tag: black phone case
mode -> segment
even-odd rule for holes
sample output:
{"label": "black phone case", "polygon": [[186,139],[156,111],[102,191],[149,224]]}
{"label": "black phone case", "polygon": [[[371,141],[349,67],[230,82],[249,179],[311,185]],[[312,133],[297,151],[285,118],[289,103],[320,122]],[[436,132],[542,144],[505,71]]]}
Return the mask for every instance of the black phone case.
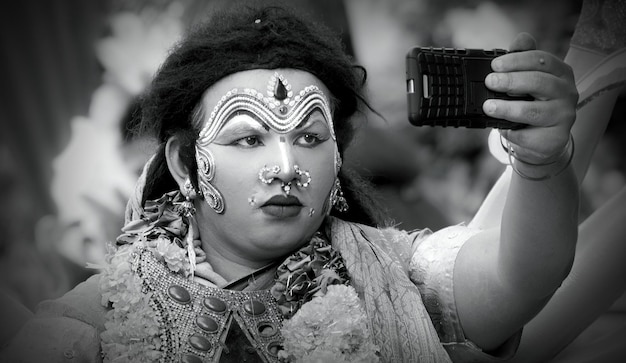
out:
{"label": "black phone case", "polygon": [[519,97],[491,91],[484,84],[484,80],[487,74],[491,73],[491,60],[508,52],[502,49],[485,50],[481,49],[465,49],[417,47],[410,50],[406,58],[408,114],[409,121],[416,126],[433,126],[452,127],[516,129],[524,127],[524,124],[509,121],[486,116],[482,110],[482,105],[486,99],[527,100],[532,100],[531,96]]}

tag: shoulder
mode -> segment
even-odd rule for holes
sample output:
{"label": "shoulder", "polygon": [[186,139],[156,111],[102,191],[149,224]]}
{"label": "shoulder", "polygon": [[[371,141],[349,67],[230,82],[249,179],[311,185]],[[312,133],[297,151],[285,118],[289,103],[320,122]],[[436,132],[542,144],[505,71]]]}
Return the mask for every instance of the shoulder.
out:
{"label": "shoulder", "polygon": [[95,275],[82,283],[59,299],[42,302],[37,308],[35,315],[29,320],[23,326],[0,355],[0,361],[31,362],[69,362],[73,361],[88,362],[100,362],[100,333],[103,329],[104,316],[106,309],[100,305],[99,276]]}
{"label": "shoulder", "polygon": [[450,285],[451,289],[453,270],[458,253],[462,246],[472,237],[481,231],[475,228],[471,228],[464,225],[454,225],[435,232],[425,231],[421,232],[413,238],[411,258],[411,279],[419,285],[424,284],[435,286],[444,285]]}
{"label": "shoulder", "polygon": [[78,320],[90,325],[100,331],[104,330],[104,316],[107,310],[102,304],[100,289],[100,275],[98,274],[91,277],[78,285],[59,299],[42,302],[38,307],[36,313],[37,317],[61,316]]}

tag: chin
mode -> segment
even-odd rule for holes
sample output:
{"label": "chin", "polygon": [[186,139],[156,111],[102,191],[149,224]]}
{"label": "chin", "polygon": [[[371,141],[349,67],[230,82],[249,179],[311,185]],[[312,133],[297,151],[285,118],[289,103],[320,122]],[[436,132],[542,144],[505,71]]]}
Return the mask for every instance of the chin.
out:
{"label": "chin", "polygon": [[258,241],[257,246],[262,250],[279,255],[283,255],[294,251],[309,241],[315,230],[308,234],[303,234],[303,229],[298,228],[296,231],[296,226],[290,226],[291,231],[287,231],[277,228],[272,228],[268,233],[261,236],[262,240]]}

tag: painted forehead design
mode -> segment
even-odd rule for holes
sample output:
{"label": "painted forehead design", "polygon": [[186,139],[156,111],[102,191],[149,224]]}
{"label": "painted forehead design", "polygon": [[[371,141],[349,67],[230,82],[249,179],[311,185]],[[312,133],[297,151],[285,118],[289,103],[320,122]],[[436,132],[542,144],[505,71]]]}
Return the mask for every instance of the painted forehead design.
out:
{"label": "painted forehead design", "polygon": [[324,94],[318,87],[313,85],[307,86],[294,96],[291,86],[283,75],[276,72],[270,77],[265,94],[254,89],[246,88],[240,90],[236,88],[226,93],[215,106],[199,136],[198,145],[207,145],[213,141],[224,124],[237,112],[246,111],[251,113],[274,130],[280,133],[286,133],[295,129],[314,109],[319,109],[327,121],[332,138],[336,141],[332,117],[328,100]]}

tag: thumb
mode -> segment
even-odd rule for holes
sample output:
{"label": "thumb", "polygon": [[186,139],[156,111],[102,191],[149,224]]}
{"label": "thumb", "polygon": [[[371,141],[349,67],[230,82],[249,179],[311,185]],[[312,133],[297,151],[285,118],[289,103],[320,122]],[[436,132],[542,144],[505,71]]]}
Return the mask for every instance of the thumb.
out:
{"label": "thumb", "polygon": [[536,41],[533,36],[528,33],[523,32],[518,34],[511,43],[509,49],[512,52],[518,51],[535,50],[536,48]]}

